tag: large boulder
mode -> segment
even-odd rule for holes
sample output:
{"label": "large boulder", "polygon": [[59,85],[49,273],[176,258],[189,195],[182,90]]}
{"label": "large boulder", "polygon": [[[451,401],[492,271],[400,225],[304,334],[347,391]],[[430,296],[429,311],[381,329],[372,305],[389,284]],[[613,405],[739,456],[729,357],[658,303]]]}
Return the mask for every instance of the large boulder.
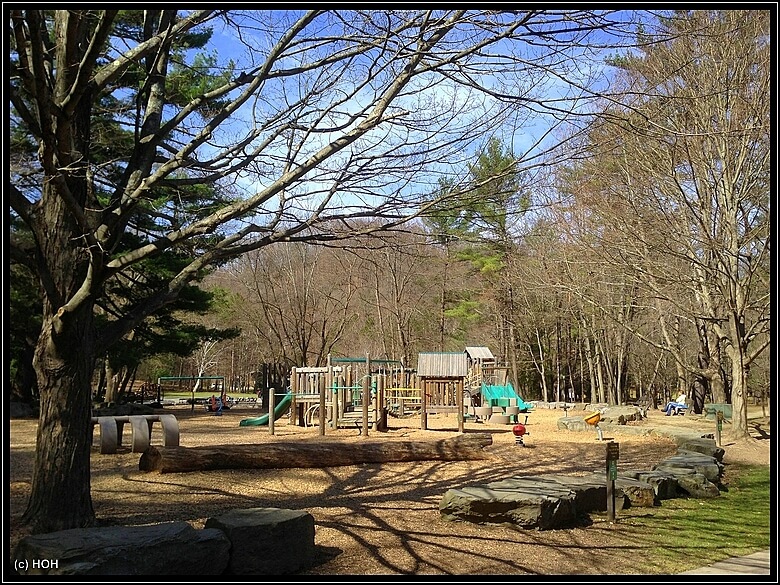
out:
{"label": "large boulder", "polygon": [[[541,485],[547,486],[556,485],[574,494],[575,513],[579,515],[586,514],[592,511],[606,511],[606,475],[577,476],[548,474],[544,475],[532,476],[524,478],[515,477],[486,484],[489,489],[504,489],[521,491],[526,490],[528,486],[533,485],[536,489]],[[620,490],[616,490],[616,509],[621,510],[624,506],[624,497]]]}
{"label": "large boulder", "polygon": [[312,564],[315,554],[315,526],[313,516],[305,511],[274,508],[234,509],[217,517],[209,518],[204,527],[217,529],[223,532],[232,544],[227,574],[240,575],[276,575],[293,573],[306,568]]}
{"label": "large boulder", "polygon": [[[85,575],[221,575],[228,564],[230,542],[222,532],[217,530],[197,530],[186,522],[173,522],[153,525],[81,528],[28,536],[22,539],[15,549],[14,558],[27,560],[27,566],[16,566],[18,574]],[[34,565],[31,560],[47,559],[48,563]]]}
{"label": "large boulder", "polygon": [[571,524],[576,520],[577,512],[575,505],[576,495],[573,491],[554,482],[516,479],[511,486],[505,487],[470,486],[462,488],[449,489],[442,498],[439,508],[442,519],[449,521],[459,520],[482,524],[510,524],[524,528],[550,529]]}
{"label": "large boulder", "polygon": [[637,471],[627,470],[621,472],[621,476],[630,479],[634,479],[638,481],[649,485],[653,489],[656,500],[671,499],[678,497],[678,483],[676,477],[671,474],[658,471]]}
{"label": "large boulder", "polygon": [[703,475],[710,481],[714,483],[719,483],[724,468],[723,464],[713,457],[694,452],[678,452],[677,455],[667,458],[653,468],[655,470],[665,471],[674,474],[679,470],[684,469],[689,469]]}
{"label": "large boulder", "polygon": [[618,432],[624,435],[648,436],[652,433],[650,428],[642,426],[633,426],[608,423],[599,423],[599,427],[602,429],[603,433],[607,433]]}
{"label": "large boulder", "polygon": [[676,476],[680,490],[695,498],[707,498],[718,497],[720,494],[719,488],[712,482],[707,479],[703,474],[690,470],[683,472],[678,472]]}
{"label": "large boulder", "polygon": [[640,421],[643,417],[642,412],[640,408],[635,406],[612,406],[601,409],[601,422],[621,425],[625,425],[629,422]]}
{"label": "large boulder", "polygon": [[[628,476],[622,472],[615,481],[616,511],[629,507],[653,507],[656,503],[657,498],[655,489],[650,483]],[[599,487],[598,500],[598,505],[589,509],[594,510],[604,510],[606,499],[606,486],[607,478],[606,471],[594,471],[592,475],[569,480],[570,486],[573,481],[577,481]],[[578,500],[578,510],[582,511],[586,509],[580,506]]]}
{"label": "large boulder", "polygon": [[725,451],[723,448],[717,446],[715,439],[705,438],[690,438],[680,442],[678,446],[680,452],[696,452],[713,458],[720,462],[722,462]]}
{"label": "large boulder", "polygon": [[719,486],[724,467],[722,463],[713,457],[696,452],[682,451],[676,455],[665,460],[654,466],[653,470],[673,475],[677,481],[679,489],[690,496],[703,498],[716,497],[720,495]]}
{"label": "large boulder", "polygon": [[[523,528],[550,529],[573,525],[578,517],[594,511],[605,511],[607,507],[607,483],[606,472],[585,476],[547,475],[509,478],[479,486],[473,486],[447,490],[440,503],[440,512],[444,520],[460,520],[483,524],[510,524]],[[652,487],[630,479],[624,480],[618,479],[615,489],[615,510],[620,510],[631,505],[644,506],[653,505],[655,497]]]}
{"label": "large boulder", "polygon": [[583,416],[566,416],[558,419],[557,423],[557,427],[559,430],[580,431],[590,431],[595,434],[597,432],[592,425],[588,425],[585,421]]}

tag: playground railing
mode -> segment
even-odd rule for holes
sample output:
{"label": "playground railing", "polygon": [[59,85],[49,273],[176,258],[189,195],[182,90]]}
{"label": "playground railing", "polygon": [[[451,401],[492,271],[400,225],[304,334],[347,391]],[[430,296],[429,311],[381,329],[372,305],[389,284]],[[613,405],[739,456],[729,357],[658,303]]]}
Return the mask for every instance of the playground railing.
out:
{"label": "playground railing", "polygon": [[406,404],[410,404],[415,401],[421,402],[421,390],[418,388],[385,388],[385,398],[389,403],[402,401],[403,399]]}

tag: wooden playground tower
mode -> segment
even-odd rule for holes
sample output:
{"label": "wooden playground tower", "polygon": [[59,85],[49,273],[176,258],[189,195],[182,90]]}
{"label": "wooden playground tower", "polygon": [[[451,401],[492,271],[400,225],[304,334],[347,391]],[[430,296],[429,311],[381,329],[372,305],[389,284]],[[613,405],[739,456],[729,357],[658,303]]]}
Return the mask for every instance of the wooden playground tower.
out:
{"label": "wooden playground tower", "polygon": [[467,348],[466,352],[439,352],[419,353],[417,371],[403,369],[397,360],[362,358],[333,358],[329,355],[326,366],[293,368],[290,375],[291,409],[291,423],[301,426],[319,425],[320,435],[324,435],[327,429],[350,427],[360,428],[362,436],[368,436],[369,428],[377,431],[386,430],[388,411],[403,417],[409,410],[420,413],[422,430],[428,430],[428,414],[445,413],[457,414],[459,432],[463,432],[467,409],[472,406],[468,398],[479,393],[483,381],[505,380],[506,370],[497,366],[495,359],[487,348]]}
{"label": "wooden playground tower", "polygon": [[508,368],[500,364],[488,347],[482,346],[469,346],[465,349],[468,371],[465,384],[466,392],[472,397],[479,394],[481,390],[482,383],[494,385],[505,385],[508,380]]}
{"label": "wooden playground tower", "polygon": [[[387,429],[387,410],[385,406],[385,387],[388,376],[381,370],[389,365],[401,365],[397,360],[371,359],[368,355],[364,358],[332,358],[329,354],[326,367],[293,367],[290,375],[291,409],[291,422],[300,426],[309,426],[315,419],[319,422],[320,435],[324,435],[326,428],[349,427],[359,427],[363,436],[368,436],[369,427],[376,431]],[[372,373],[374,366],[378,370]]]}
{"label": "wooden playground tower", "polygon": [[459,431],[463,432],[464,413],[463,382],[465,375],[465,355],[461,353],[446,354],[419,354],[443,356],[443,362],[455,360],[459,364],[441,375],[436,368],[442,360],[429,361],[422,357],[423,368],[415,373],[400,368],[400,362],[393,360],[362,358],[329,358],[326,367],[297,367],[292,369],[290,380],[291,404],[291,421],[298,426],[307,426],[319,423],[320,435],[324,435],[327,429],[351,427],[360,428],[362,436],[368,436],[369,428],[377,431],[386,430],[388,412],[391,408],[403,417],[408,410],[421,412],[421,428],[427,429],[427,414],[432,413],[459,413]]}

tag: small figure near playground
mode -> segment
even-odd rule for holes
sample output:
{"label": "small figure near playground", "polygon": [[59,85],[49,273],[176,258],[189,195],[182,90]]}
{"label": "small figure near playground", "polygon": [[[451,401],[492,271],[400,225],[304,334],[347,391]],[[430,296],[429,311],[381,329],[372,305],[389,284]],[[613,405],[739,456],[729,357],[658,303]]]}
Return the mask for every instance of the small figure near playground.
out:
{"label": "small figure near playground", "polygon": [[671,401],[667,403],[663,410],[667,416],[673,415],[684,414],[684,412],[687,408],[686,399],[687,398],[685,393],[681,393],[675,401]]}
{"label": "small figure near playground", "polygon": [[223,406],[223,401],[221,396],[216,398],[216,409],[215,416],[222,416]]}

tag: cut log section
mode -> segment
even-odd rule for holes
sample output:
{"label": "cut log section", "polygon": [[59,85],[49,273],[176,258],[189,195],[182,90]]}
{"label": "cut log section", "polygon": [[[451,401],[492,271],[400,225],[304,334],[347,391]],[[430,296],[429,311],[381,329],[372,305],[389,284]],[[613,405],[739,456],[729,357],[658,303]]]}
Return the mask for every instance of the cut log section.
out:
{"label": "cut log section", "polygon": [[353,442],[329,441],[307,441],[191,447],[165,447],[151,446],[140,457],[139,470],[167,473],[230,469],[318,468],[361,464],[418,461],[460,461],[489,459],[494,457],[483,449],[492,444],[492,435],[485,433],[472,433],[435,441],[369,441]]}

